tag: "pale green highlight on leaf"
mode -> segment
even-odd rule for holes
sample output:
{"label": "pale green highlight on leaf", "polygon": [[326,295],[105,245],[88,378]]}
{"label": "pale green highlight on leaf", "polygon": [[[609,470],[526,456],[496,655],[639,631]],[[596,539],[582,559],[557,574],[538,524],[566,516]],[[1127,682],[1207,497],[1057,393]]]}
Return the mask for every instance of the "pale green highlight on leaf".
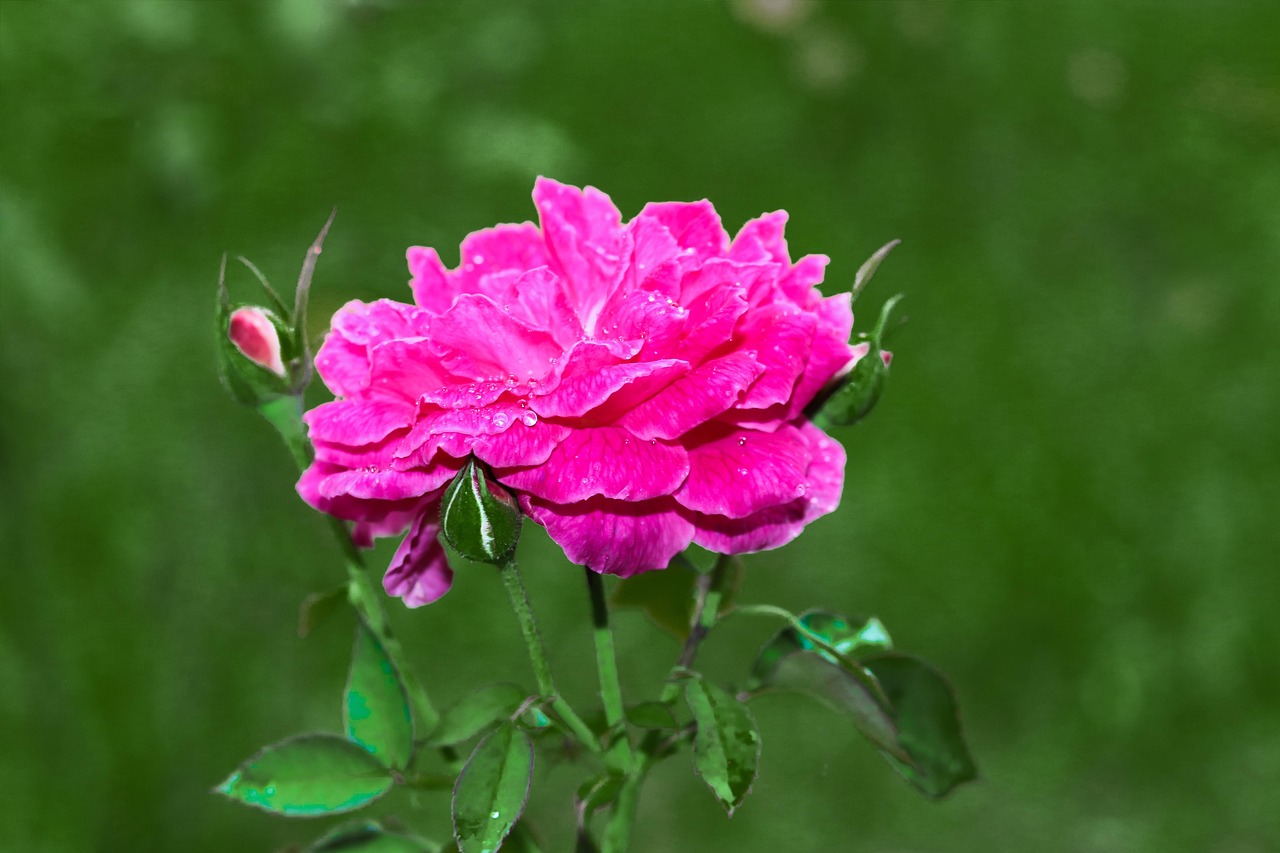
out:
{"label": "pale green highlight on leaf", "polygon": [[404,768],[412,758],[414,742],[413,722],[407,692],[395,668],[389,659],[382,645],[364,623],[360,622],[357,626],[351,666],[343,702],[345,729],[349,738],[375,756],[388,767]]}
{"label": "pale green highlight on leaf", "polygon": [[216,792],[249,805],[289,817],[315,817],[350,811],[366,805],[384,794],[393,785],[390,775],[370,753],[339,735],[306,733],[267,747],[246,761],[226,780],[216,788]]}

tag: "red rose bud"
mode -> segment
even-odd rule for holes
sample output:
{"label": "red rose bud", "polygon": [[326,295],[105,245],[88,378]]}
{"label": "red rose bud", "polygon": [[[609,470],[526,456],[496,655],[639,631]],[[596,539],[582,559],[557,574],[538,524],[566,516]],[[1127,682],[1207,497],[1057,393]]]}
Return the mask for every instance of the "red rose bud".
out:
{"label": "red rose bud", "polygon": [[281,354],[281,347],[279,331],[264,309],[253,307],[243,307],[235,310],[229,320],[228,335],[233,344],[245,357],[281,377],[285,377],[285,369]]}

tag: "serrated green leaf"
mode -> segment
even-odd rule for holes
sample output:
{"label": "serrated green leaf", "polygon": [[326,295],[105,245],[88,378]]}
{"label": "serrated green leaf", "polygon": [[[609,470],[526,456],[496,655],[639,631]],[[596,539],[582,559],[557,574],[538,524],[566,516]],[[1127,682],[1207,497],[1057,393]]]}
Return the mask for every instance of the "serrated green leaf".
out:
{"label": "serrated green leaf", "polygon": [[490,853],[497,850],[520,817],[527,802],[532,776],[534,756],[533,744],[529,737],[514,724],[506,721],[478,743],[462,772],[455,787],[452,804],[454,834],[461,853]]}
{"label": "serrated green leaf", "polygon": [[424,742],[434,746],[455,744],[470,739],[496,722],[507,719],[527,698],[527,692],[513,684],[501,683],[486,686],[464,697],[443,713],[437,727],[427,735]]}
{"label": "serrated green leaf", "polygon": [[349,738],[372,754],[388,767],[404,768],[412,758],[414,743],[413,723],[407,692],[399,675],[376,636],[361,620],[357,625],[351,666],[343,702],[345,729]]}
{"label": "serrated green leaf", "polygon": [[747,706],[725,690],[696,675],[685,680],[685,695],[697,727],[694,737],[694,761],[696,771],[707,784],[730,816],[747,795],[756,777],[761,746],[761,739],[753,717]]}
{"label": "serrated green leaf", "polygon": [[910,756],[898,742],[898,732],[888,700],[873,677],[856,664],[844,665],[834,663],[813,652],[801,650],[782,656],[765,682],[767,687],[800,692],[817,699],[825,705],[849,717],[859,731],[879,748],[901,760],[910,761]]}
{"label": "serrated green leaf", "polygon": [[307,848],[308,853],[375,853],[439,853],[442,848],[440,844],[410,834],[390,831],[377,821],[360,819],[339,824]]}
{"label": "serrated green leaf", "polygon": [[[616,608],[640,608],[655,626],[682,642],[689,636],[696,603],[696,591],[700,570],[690,560],[678,554],[668,568],[662,571],[644,572],[618,581],[611,598],[611,604]],[[735,560],[730,565],[724,587],[719,612],[724,613],[731,607],[741,583],[742,564]]]}
{"label": "serrated green leaf", "polygon": [[300,638],[306,638],[321,624],[328,619],[348,601],[348,584],[343,584],[326,591],[308,594],[299,605],[298,634]]}
{"label": "serrated green leaf", "polygon": [[339,735],[325,734],[305,734],[268,746],[245,762],[214,790],[232,799],[275,813],[292,817],[312,817],[342,813],[363,807],[385,793],[392,785],[391,775],[369,752]]}
{"label": "serrated green leaf", "polygon": [[964,737],[954,690],[948,680],[932,665],[914,656],[898,653],[888,653],[866,659],[865,664],[878,681],[893,708],[899,742],[909,756],[908,762],[889,755],[890,763],[912,784],[928,796],[936,798],[944,796],[960,784],[977,778],[977,768]]}
{"label": "serrated green leaf", "polygon": [[673,730],[678,726],[671,709],[665,703],[650,701],[636,704],[626,709],[625,714],[628,722],[639,728],[663,730]]}

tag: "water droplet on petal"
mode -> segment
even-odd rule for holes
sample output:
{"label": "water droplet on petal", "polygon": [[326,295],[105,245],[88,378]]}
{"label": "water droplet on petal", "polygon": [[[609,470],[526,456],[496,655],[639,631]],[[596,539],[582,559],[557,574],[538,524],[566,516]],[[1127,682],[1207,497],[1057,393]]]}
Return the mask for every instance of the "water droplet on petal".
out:
{"label": "water droplet on petal", "polygon": [[536,426],[538,418],[537,414],[531,411],[526,411],[522,416],[522,422],[528,427]]}
{"label": "water droplet on petal", "polygon": [[738,445],[740,446],[744,446],[746,442],[746,441],[745,437],[739,437],[738,440]]}
{"label": "water droplet on petal", "polygon": [[475,254],[472,259],[473,263],[478,265],[484,263],[484,257],[479,254]]}

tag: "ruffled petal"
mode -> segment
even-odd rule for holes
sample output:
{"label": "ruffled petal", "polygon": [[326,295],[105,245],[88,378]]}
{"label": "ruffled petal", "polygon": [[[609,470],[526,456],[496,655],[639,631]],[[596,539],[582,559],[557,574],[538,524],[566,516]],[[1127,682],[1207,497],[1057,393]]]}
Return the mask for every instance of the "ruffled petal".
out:
{"label": "ruffled petal", "polygon": [[694,532],[693,524],[681,515],[671,499],[636,502],[597,499],[568,506],[553,505],[525,497],[520,501],[525,511],[535,522],[544,526],[552,540],[562,548],[570,561],[601,573],[625,577],[644,571],[665,569],[673,557],[688,547]]}
{"label": "ruffled petal", "polygon": [[729,238],[713,205],[705,199],[694,203],[674,202],[648,203],[638,216],[637,220],[652,219],[661,223],[682,250],[691,252],[698,261],[724,256],[729,244]]}
{"label": "ruffled petal", "polygon": [[798,417],[820,389],[850,363],[855,354],[848,343],[852,330],[853,318],[851,307],[851,294],[846,292],[821,300],[816,310],[817,324],[807,364],[790,400],[789,417]]}
{"label": "ruffled petal", "polygon": [[811,522],[835,509],[841,497],[846,456],[842,446],[807,421],[798,421],[796,428],[807,446],[811,461],[806,476],[807,487],[804,495],[788,503],[766,508],[742,518],[731,518],[721,515],[691,514],[690,519],[695,526],[694,543],[714,552],[728,554],[750,553],[779,547],[791,541]]}
{"label": "ruffled petal", "polygon": [[546,178],[538,178],[532,196],[540,217],[543,235],[552,259],[564,276],[569,301],[588,331],[594,329],[596,316],[615,285],[615,278],[626,245],[619,213],[607,195],[592,187],[580,190]]}
{"label": "ruffled petal", "polygon": [[642,439],[677,439],[734,406],[765,371],[765,367],[757,360],[755,351],[734,353],[706,362],[687,375],[674,381],[652,397],[644,401],[621,418],[618,423]]}
{"label": "ruffled petal", "polygon": [[814,317],[791,306],[783,304],[764,306],[748,313],[740,324],[737,337],[742,348],[756,350],[760,362],[765,368],[764,373],[738,405],[745,409],[762,409],[790,400],[793,390],[807,363],[817,324]]}
{"label": "ruffled petal", "polygon": [[551,335],[517,319],[486,295],[462,294],[456,298],[451,308],[432,322],[432,344],[444,353],[440,362],[454,373],[478,380],[500,380],[506,377],[512,384],[532,377],[541,378],[549,372],[551,360],[560,355],[562,350]]}
{"label": "ruffled petal", "polygon": [[380,400],[337,400],[321,405],[305,413],[302,418],[309,428],[309,435],[312,440],[355,447],[379,442],[400,430],[407,430],[413,423],[417,408],[394,401]]}
{"label": "ruffled petal", "polygon": [[719,426],[707,438],[688,448],[690,472],[683,486],[674,496],[681,505],[700,513],[740,519],[768,507],[788,503],[805,495],[808,489],[807,470],[811,460],[808,442],[798,430],[790,426],[783,426],[773,433],[746,430],[732,431]]}
{"label": "ruffled petal", "polygon": [[508,488],[525,492],[555,503],[565,504],[579,502],[595,496],[627,501],[642,501],[674,492],[689,474],[689,460],[685,449],[679,445],[640,439],[624,429],[616,427],[576,428],[553,450],[545,463],[529,468],[498,472],[498,480]]}

